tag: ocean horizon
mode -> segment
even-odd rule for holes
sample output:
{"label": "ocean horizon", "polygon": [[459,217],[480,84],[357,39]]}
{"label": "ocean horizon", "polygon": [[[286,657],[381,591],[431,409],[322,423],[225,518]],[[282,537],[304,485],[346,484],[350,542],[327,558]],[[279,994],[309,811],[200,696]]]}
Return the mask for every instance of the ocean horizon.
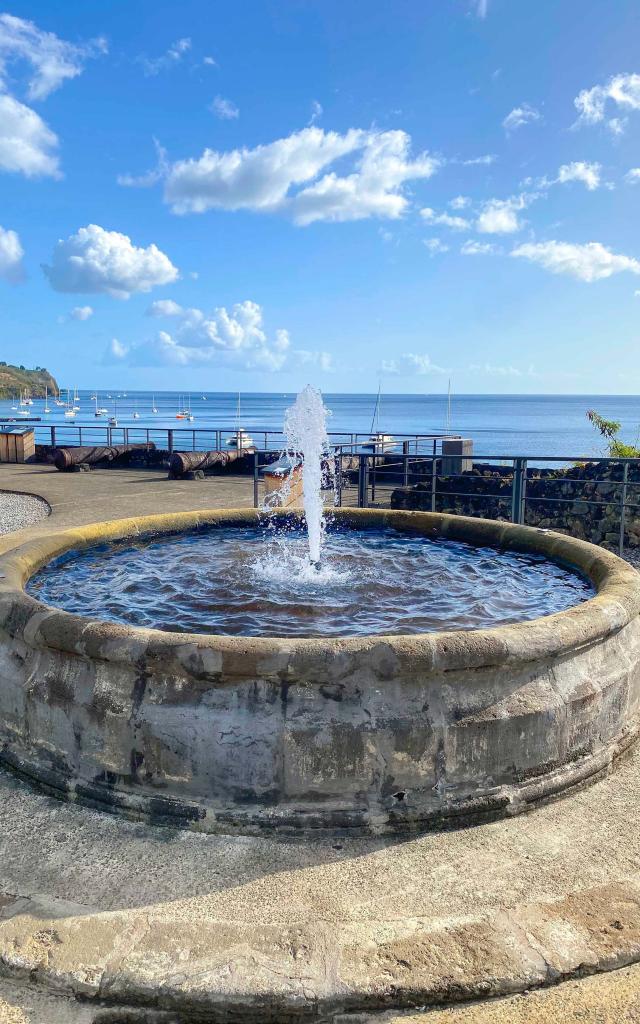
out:
{"label": "ocean horizon", "polygon": [[[587,410],[594,407],[603,417],[621,422],[621,438],[633,444],[640,437],[640,396],[590,395],[521,395],[455,394],[451,397],[450,432],[473,439],[475,456],[594,456],[607,454],[604,441],[587,420]],[[64,408],[49,402],[51,413],[44,414],[44,400],[35,398],[30,410],[31,416],[40,418],[37,434],[42,426],[105,426],[108,418],[95,418],[92,394],[97,394],[98,405],[107,409],[109,416],[116,414],[120,427],[185,430],[221,428],[232,432],[237,427],[237,393],[129,390],[94,391],[78,390],[80,410],[72,422],[64,418]],[[422,433],[442,434],[447,430],[447,394],[382,394],[376,429],[395,435]],[[330,414],[328,424],[330,431],[368,433],[372,428],[376,399],[376,394],[327,393],[322,396]],[[295,393],[251,392],[241,394],[240,425],[249,432],[282,430],[285,411],[295,398]],[[16,417],[15,400],[0,400],[0,418]],[[190,407],[194,418],[191,423],[176,419],[178,410]]]}

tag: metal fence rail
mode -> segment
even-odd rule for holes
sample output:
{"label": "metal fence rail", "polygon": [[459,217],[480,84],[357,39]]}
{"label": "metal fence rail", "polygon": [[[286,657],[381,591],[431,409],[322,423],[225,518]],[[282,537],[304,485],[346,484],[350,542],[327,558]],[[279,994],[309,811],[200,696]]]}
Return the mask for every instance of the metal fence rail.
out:
{"label": "metal fence rail", "polygon": [[[229,440],[236,434],[237,424],[216,424],[206,427],[179,427],[173,428],[131,425],[110,426],[106,423],[30,423],[23,421],[15,425],[34,427],[35,443],[53,447],[155,443],[158,448],[169,451],[198,451],[223,450],[230,447]],[[403,453],[415,455],[440,452],[444,440],[458,440],[460,435],[448,433],[401,433],[393,435]],[[329,433],[331,444],[344,453],[361,452],[370,440],[370,434],[358,432],[334,432]],[[281,430],[251,428],[249,432],[256,447],[263,451],[282,451],[286,446],[286,438]]]}
{"label": "metal fence rail", "polygon": [[[338,447],[332,459],[333,488],[325,491],[325,503],[361,507],[390,507],[392,493],[399,488],[409,488],[421,483],[421,507],[436,511],[454,511],[461,500],[472,502],[474,507],[467,514],[483,515],[519,523],[533,522],[537,508],[544,507],[555,527],[568,509],[572,518],[587,519],[600,512],[612,512],[617,549],[623,553],[629,522],[640,517],[640,459],[585,456],[537,456],[532,459],[522,456],[482,456],[473,460],[474,467],[489,471],[489,477],[478,477],[477,473],[455,471],[456,458],[443,460],[439,454],[388,453],[383,456],[355,453],[346,454]],[[257,452],[254,458],[254,505],[260,505],[262,498],[262,472],[266,465],[267,452]],[[479,479],[494,485],[495,491],[474,489],[471,484]],[[557,477],[545,474],[546,466],[572,470]],[[598,467],[598,476],[585,475],[594,467]],[[531,493],[532,488],[544,489],[544,494]],[[561,486],[572,493],[557,493]],[[453,465],[453,471],[445,471],[446,464]],[[597,497],[605,488],[608,494]],[[614,546],[610,536],[606,542]]]}

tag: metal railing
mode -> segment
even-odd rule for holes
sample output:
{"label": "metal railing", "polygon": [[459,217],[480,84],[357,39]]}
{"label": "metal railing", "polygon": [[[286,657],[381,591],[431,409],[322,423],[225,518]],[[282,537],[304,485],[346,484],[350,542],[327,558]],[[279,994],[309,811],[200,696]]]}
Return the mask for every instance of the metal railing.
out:
{"label": "metal railing", "polygon": [[[127,425],[111,426],[105,423],[64,423],[48,424],[23,422],[15,425],[34,427],[35,443],[53,447],[93,445],[108,445],[153,443],[159,448],[169,452],[223,450],[230,447],[228,440],[236,433],[237,425],[216,424],[208,427],[178,427],[174,428]],[[407,454],[435,454],[442,450],[442,441],[461,437],[457,434],[411,433],[394,434],[397,447]],[[281,430],[251,428],[248,432],[255,447],[263,451],[282,451],[286,446],[286,438]],[[331,443],[346,454],[359,452],[370,442],[370,434],[363,432],[345,432],[331,431],[329,435]]]}
{"label": "metal railing", "polygon": [[[325,503],[355,507],[392,507],[392,495],[396,492],[394,506],[499,518],[516,523],[538,525],[541,512],[550,527],[576,533],[575,521],[587,522],[586,539],[593,534],[596,524],[610,526],[601,540],[623,553],[630,521],[640,518],[640,459],[581,456],[482,456],[472,460],[466,457],[399,453],[380,455],[353,452],[347,457],[339,447],[329,463],[332,487],[325,492]],[[262,501],[261,481],[269,453],[257,451],[254,457],[254,506]],[[562,474],[553,475],[548,467],[563,469]],[[640,522],[637,540],[640,546]]]}

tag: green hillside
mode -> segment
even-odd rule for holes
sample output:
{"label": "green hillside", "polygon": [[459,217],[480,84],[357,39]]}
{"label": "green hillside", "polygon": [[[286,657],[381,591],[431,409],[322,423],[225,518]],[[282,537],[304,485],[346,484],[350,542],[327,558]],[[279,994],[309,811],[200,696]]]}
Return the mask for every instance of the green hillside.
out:
{"label": "green hillside", "polygon": [[52,375],[43,366],[31,370],[0,362],[0,399],[5,399],[17,396],[26,389],[31,397],[44,397],[46,387],[50,394],[58,394],[58,386]]}

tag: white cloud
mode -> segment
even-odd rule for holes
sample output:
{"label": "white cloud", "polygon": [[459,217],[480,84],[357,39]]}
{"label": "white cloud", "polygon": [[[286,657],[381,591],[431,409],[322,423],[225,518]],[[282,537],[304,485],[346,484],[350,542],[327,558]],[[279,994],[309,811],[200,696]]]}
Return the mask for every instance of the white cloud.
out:
{"label": "white cloud", "polygon": [[221,306],[208,315],[198,308],[183,308],[167,299],[151,305],[149,312],[156,316],[163,315],[177,319],[177,323],[173,333],[161,330],[155,337],[127,347],[119,346],[120,352],[108,351],[106,358],[127,361],[130,365],[149,366],[165,365],[182,366],[221,364],[239,368],[259,368],[269,371],[278,371],[293,362],[299,365],[313,365],[322,370],[331,369],[331,358],[328,353],[303,350],[292,350],[288,332],[283,329],[276,330],[273,335],[268,335],[264,328],[262,308],[254,302],[246,301],[236,304],[230,311]]}
{"label": "white cloud", "polygon": [[182,306],[170,299],[158,300],[153,302],[147,311],[147,315],[155,317],[170,317],[183,315],[185,311]]}
{"label": "white cloud", "polygon": [[449,247],[438,238],[434,237],[426,240],[423,243],[431,256],[442,254],[448,251]]}
{"label": "white cloud", "polygon": [[598,188],[600,184],[601,165],[597,162],[591,163],[583,161],[577,161],[560,166],[556,183],[565,183],[573,181],[583,182],[588,190],[594,190]]}
{"label": "white cloud", "polygon": [[151,170],[146,172],[141,175],[121,174],[117,176],[117,183],[122,186],[129,187],[150,187],[163,179],[168,172],[169,166],[166,150],[154,136],[153,141],[157,159],[156,167]]}
{"label": "white cloud", "polygon": [[[165,181],[164,199],[176,214],[201,213],[211,209],[246,210],[289,215],[297,225],[307,225],[317,221],[349,221],[374,216],[394,219],[402,215],[409,204],[403,189],[409,180],[429,178],[438,169],[439,161],[426,153],[410,158],[410,137],[403,131],[380,132],[351,129],[342,135],[315,127],[307,128],[265,145],[222,152],[207,149],[199,158],[179,161],[169,166],[159,164],[157,169],[138,178],[124,176],[119,179],[125,185],[149,185],[163,177]],[[341,176],[333,172],[318,176],[338,160],[347,157],[352,157],[352,172]]]}
{"label": "white cloud", "polygon": [[542,120],[541,114],[533,107],[525,103],[515,108],[504,118],[502,125],[507,132],[511,132],[527,124],[534,123]]}
{"label": "white cloud", "polygon": [[18,234],[14,230],[6,229],[0,226],[0,277],[12,284],[18,283],[24,279],[24,272],[22,264],[23,250]]}
{"label": "white cloud", "polygon": [[310,126],[316,123],[322,116],[323,112],[323,108],[319,101],[313,99],[311,110],[311,115],[308,124]]}
{"label": "white cloud", "polygon": [[294,350],[292,354],[295,362],[301,367],[311,367],[316,368],[322,372],[334,372],[333,358],[331,354],[325,351],[303,350]]}
{"label": "white cloud", "polygon": [[86,321],[93,315],[94,311],[92,307],[88,305],[84,306],[77,306],[72,309],[70,315],[72,319],[80,321]]}
{"label": "white cloud", "polygon": [[[165,53],[156,58],[149,58],[145,56],[141,56],[137,59],[142,65],[146,76],[152,77],[158,75],[161,71],[169,69],[181,62],[184,57],[191,48],[191,39],[187,37],[176,40],[168,49]],[[204,63],[208,63],[207,57]]]}
{"label": "white cloud", "polygon": [[549,241],[542,243],[527,243],[519,246],[510,252],[512,256],[529,260],[556,274],[564,273],[586,282],[590,282],[609,277],[616,273],[627,271],[640,275],[640,261],[630,257],[612,252],[598,242],[577,244]]}
{"label": "white cloud", "polygon": [[32,22],[5,13],[0,15],[0,84],[6,81],[9,65],[18,61],[23,61],[31,65],[32,73],[28,81],[28,95],[31,100],[41,100],[60,87],[65,81],[81,74],[86,60],[108,50],[106,42],[103,37],[78,45],[67,42],[57,37],[54,33],[42,31]]}
{"label": "white cloud", "polygon": [[485,202],[476,221],[476,230],[481,233],[502,234],[512,233],[521,229],[523,225],[519,218],[518,213],[529,205],[537,196],[532,193],[523,193],[505,200],[492,199]]}
{"label": "white cloud", "polygon": [[230,100],[219,95],[214,98],[209,108],[219,119],[226,120],[238,119],[239,115],[239,108]]}
{"label": "white cloud", "polygon": [[625,181],[630,184],[640,184],[640,168],[632,168],[626,173],[625,177]]}
{"label": "white cloud", "polygon": [[21,173],[30,178],[43,176],[60,177],[58,158],[55,152],[58,145],[58,139],[36,112],[7,94],[0,94],[0,171]]}
{"label": "white cloud", "polygon": [[442,225],[455,230],[468,230],[470,227],[470,222],[464,218],[444,213],[437,214],[433,209],[427,207],[422,209],[420,213],[423,219],[428,223]]}
{"label": "white cloud", "polygon": [[477,16],[482,19],[486,18],[488,10],[488,6],[489,0],[474,0],[474,5]]}
{"label": "white cloud", "polygon": [[[522,370],[510,365],[495,365],[488,362],[483,364],[472,364],[468,367],[470,372],[484,374],[489,376],[510,377],[521,377],[525,375]],[[531,366],[526,375],[536,376]]]}
{"label": "white cloud", "polygon": [[464,209],[468,207],[471,203],[471,198],[461,195],[460,195],[450,200],[449,204],[453,209],[458,210]]}
{"label": "white cloud", "polygon": [[104,361],[107,362],[121,360],[125,358],[128,350],[118,339],[113,338],[109,344]]}
{"label": "white cloud", "polygon": [[43,265],[43,270],[53,288],[57,291],[69,293],[105,293],[117,298],[126,299],[134,292],[147,292],[157,285],[165,285],[177,280],[178,272],[167,256],[153,244],[145,248],[135,247],[128,236],[114,231],[108,231],[98,225],[90,224],[65,240],[59,240],[54,250],[51,265]]}
{"label": "white cloud", "polygon": [[498,247],[491,243],[484,243],[474,240],[467,240],[461,247],[460,252],[464,255],[486,255],[498,253],[500,251]]}
{"label": "white cloud", "polygon": [[[625,113],[640,110],[640,74],[619,74],[611,77],[605,85],[599,85],[581,91],[574,101],[576,107],[579,113],[577,124],[596,124],[605,120],[608,101]],[[626,120],[616,117],[608,121],[609,128],[616,134],[621,134],[625,126]]]}
{"label": "white cloud", "polygon": [[394,375],[407,376],[435,374],[443,374],[449,372],[445,369],[432,363],[431,358],[426,354],[404,353],[396,358],[382,361],[381,366],[381,372],[387,374]]}
{"label": "white cloud", "polygon": [[497,158],[496,154],[488,154],[460,161],[463,166],[474,166],[478,165],[485,166],[489,166],[496,162]]}

